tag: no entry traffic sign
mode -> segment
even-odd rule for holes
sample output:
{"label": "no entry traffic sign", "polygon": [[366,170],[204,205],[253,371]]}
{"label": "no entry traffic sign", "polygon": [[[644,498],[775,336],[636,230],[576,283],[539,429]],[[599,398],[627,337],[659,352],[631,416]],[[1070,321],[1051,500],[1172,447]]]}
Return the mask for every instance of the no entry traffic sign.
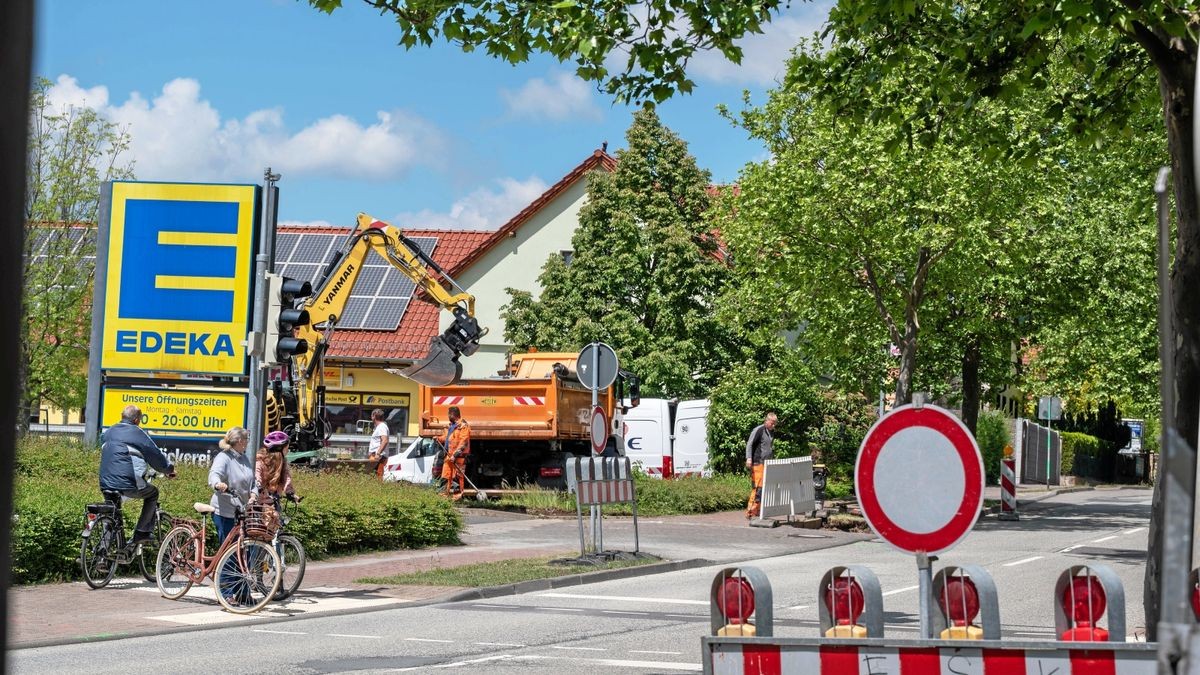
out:
{"label": "no entry traffic sign", "polygon": [[592,448],[595,455],[602,455],[606,449],[608,438],[608,422],[603,408],[599,406],[595,406],[592,412],[590,428],[590,433]]}
{"label": "no entry traffic sign", "polygon": [[855,469],[856,488],[863,514],[876,534],[895,547],[906,552],[934,554],[950,549],[972,529],[979,516],[983,497],[984,473],[982,458],[974,438],[958,418],[948,411],[930,404],[919,407],[908,405],[894,410],[878,420],[865,437],[859,451]]}

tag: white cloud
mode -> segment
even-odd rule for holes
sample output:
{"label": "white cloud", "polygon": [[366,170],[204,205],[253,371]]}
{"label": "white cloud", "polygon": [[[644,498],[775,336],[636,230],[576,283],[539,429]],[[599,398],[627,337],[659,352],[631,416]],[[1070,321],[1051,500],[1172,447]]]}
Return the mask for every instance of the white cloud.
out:
{"label": "white cloud", "polygon": [[696,79],[725,84],[770,85],[782,80],[791,51],[802,38],[812,37],[826,21],[832,2],[821,1],[812,3],[796,3],[790,9],[763,26],[763,33],[746,37],[737,43],[744,49],[741,64],[735,64],[726,59],[719,51],[698,52],[689,65],[689,73]]}
{"label": "white cloud", "polygon": [[172,80],[150,101],[135,91],[123,104],[110,102],[107,87],[84,88],[71,76],[61,75],[49,91],[50,102],[57,106],[89,106],[127,130],[131,137],[130,158],[134,160],[137,177],[144,180],[257,180],[267,165],[288,176],[317,176],[379,181],[395,179],[417,164],[426,165],[444,155],[442,134],[433,124],[403,111],[378,111],[374,123],[364,124],[343,114],[323,118],[292,134],[287,128],[282,108],[259,109],[240,119],[226,119],[201,95],[199,82],[185,77]]}
{"label": "white cloud", "polygon": [[472,229],[493,230],[501,226],[544,193],[550,187],[539,178],[533,176],[523,181],[511,178],[498,179],[496,189],[479,188],[452,204],[448,212],[435,212],[428,209],[417,212],[409,212],[398,214],[394,220],[398,227],[416,229],[453,229],[468,230]]}
{"label": "white cloud", "polygon": [[571,119],[600,120],[604,116],[594,101],[592,85],[569,73],[559,71],[550,74],[549,79],[535,78],[528,81],[516,91],[501,88],[500,93],[513,117],[525,119],[559,121]]}

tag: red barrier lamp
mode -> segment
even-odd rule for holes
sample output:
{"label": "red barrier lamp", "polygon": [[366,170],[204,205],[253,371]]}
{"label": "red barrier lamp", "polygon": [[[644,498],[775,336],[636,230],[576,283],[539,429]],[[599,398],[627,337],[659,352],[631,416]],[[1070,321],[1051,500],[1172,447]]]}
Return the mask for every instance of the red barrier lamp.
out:
{"label": "red barrier lamp", "polygon": [[825,637],[840,638],[864,638],[868,636],[866,627],[857,623],[864,610],[865,604],[863,591],[859,583],[851,577],[840,576],[833,579],[831,583],[826,585],[823,599],[835,624],[825,632]]}
{"label": "red barrier lamp", "polygon": [[717,632],[720,636],[756,636],[755,626],[749,622],[749,618],[754,614],[755,606],[754,591],[749,581],[742,577],[727,577],[724,581],[716,599],[718,609],[726,621],[726,626]]}
{"label": "red barrier lamp", "polygon": [[[1100,618],[1104,616],[1107,605],[1106,595],[1101,583],[1097,578],[1090,576],[1074,576],[1061,594],[1060,601],[1066,615],[1075,625],[1061,634],[1061,639],[1067,641],[1085,641],[1092,642],[1109,640],[1109,631],[1096,625]],[[1193,592],[1193,605],[1197,601]]]}

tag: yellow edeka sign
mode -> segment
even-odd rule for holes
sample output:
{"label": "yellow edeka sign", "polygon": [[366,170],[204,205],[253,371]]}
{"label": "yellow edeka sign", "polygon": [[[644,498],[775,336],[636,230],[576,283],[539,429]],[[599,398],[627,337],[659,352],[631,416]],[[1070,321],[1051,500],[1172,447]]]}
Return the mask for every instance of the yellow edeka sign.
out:
{"label": "yellow edeka sign", "polygon": [[259,190],[256,186],[113,182],[112,187],[103,323],[101,369],[109,370],[164,371],[229,375],[244,375],[248,365],[243,342],[247,334],[252,303],[253,262]]}
{"label": "yellow edeka sign", "polygon": [[245,425],[247,396],[243,393],[217,392],[210,390],[160,389],[151,390],[113,387],[105,387],[102,398],[101,425],[106,428],[120,422],[122,410],[130,404],[137,405],[142,411],[141,427],[148,432],[176,436],[221,436],[230,428]]}

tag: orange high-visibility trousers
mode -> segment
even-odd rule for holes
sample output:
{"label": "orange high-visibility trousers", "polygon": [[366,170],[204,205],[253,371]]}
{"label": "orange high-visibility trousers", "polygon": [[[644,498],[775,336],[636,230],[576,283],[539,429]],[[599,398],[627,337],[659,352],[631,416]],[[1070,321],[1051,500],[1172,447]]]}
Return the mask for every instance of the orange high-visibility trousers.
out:
{"label": "orange high-visibility trousers", "polygon": [[463,479],[465,475],[466,457],[461,457],[457,460],[453,458],[452,454],[447,454],[446,458],[444,462],[441,475],[444,482],[444,486],[442,494],[449,497],[456,501],[462,499]]}
{"label": "orange high-visibility trousers", "polygon": [[759,515],[764,472],[764,465],[760,463],[752,466],[752,480],[753,486],[749,496],[746,514],[748,518],[753,518]]}

